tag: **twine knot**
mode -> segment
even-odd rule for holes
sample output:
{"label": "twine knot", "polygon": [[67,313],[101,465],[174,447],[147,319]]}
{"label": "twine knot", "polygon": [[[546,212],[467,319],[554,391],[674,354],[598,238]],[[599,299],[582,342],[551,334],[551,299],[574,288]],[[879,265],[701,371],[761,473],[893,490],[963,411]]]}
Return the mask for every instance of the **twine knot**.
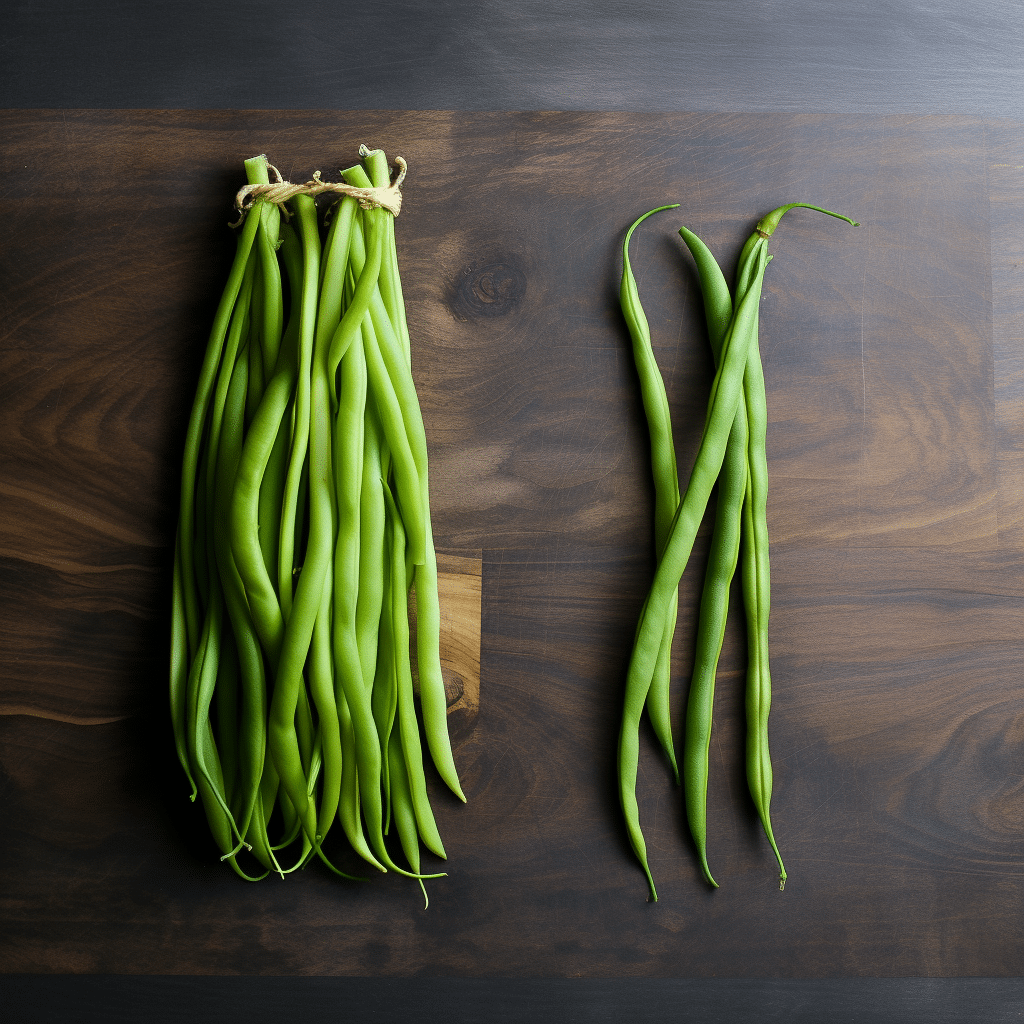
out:
{"label": "twine knot", "polygon": [[243,186],[236,195],[234,205],[239,217],[230,227],[238,227],[255,204],[260,201],[273,203],[282,207],[282,211],[288,216],[282,205],[297,195],[308,195],[314,197],[327,193],[340,197],[349,196],[354,197],[363,209],[384,208],[397,217],[400,213],[402,202],[401,185],[407,173],[407,162],[401,157],[395,157],[394,162],[399,172],[387,187],[365,187],[352,186],[345,182],[324,182],[318,169],[306,183],[293,183],[285,181],[277,168],[268,163],[268,168],[277,180],[264,184],[260,183]]}

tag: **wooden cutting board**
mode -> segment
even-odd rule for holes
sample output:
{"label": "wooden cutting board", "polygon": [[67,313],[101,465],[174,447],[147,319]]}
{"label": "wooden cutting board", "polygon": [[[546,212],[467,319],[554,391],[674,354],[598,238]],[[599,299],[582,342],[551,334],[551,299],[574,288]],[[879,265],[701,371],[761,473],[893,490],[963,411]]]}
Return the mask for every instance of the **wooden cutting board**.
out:
{"label": "wooden cutting board", "polygon": [[[1019,974],[1024,948],[1024,709],[1019,666],[1024,647],[1024,290],[1020,277],[1024,150],[1020,124],[966,118],[401,112],[0,111],[0,573],[0,748],[4,801],[0,830],[0,964],[19,972],[538,976],[997,976]],[[427,912],[414,885],[393,877],[347,884],[319,869],[247,886],[217,861],[173,757],[165,708],[169,567],[184,426],[210,321],[232,254],[231,205],[245,158],[263,151],[292,181],[349,166],[362,142],[405,157],[410,169],[397,233],[417,378],[430,446],[435,539],[441,551],[452,728],[468,805],[432,786],[450,876],[431,883]],[[650,474],[642,409],[617,293],[623,231],[644,210],[679,202],[635,234],[632,257],[670,399],[682,472],[690,470],[712,372],[695,275],[675,230],[683,222],[703,236],[730,276],[740,247],[761,214],[796,199],[836,209],[862,222],[857,229],[809,211],[792,211],[775,234],[761,309],[761,343],[768,389],[776,833],[791,877],[783,894],[743,783],[742,623],[733,615],[720,670],[711,763],[709,852],[721,890],[702,886],[675,787],[644,730],[639,804],[661,900],[651,905],[623,832],[613,778],[621,692],[635,621],[652,574]],[[674,667],[676,729],[681,722],[708,531],[703,529],[682,585]]]}

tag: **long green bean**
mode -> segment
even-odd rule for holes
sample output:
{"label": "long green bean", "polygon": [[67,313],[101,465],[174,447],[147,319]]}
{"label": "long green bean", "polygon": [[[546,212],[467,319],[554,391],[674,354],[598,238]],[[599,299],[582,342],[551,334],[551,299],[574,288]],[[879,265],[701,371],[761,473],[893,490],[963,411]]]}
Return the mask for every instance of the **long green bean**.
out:
{"label": "long green bean", "polygon": [[[656,556],[660,559],[680,498],[678,474],[669,405],[664,383],[654,355],[648,322],[641,304],[629,257],[629,244],[634,230],[651,215],[666,209],[677,209],[677,203],[647,212],[636,220],[626,232],[622,250],[623,271],[620,286],[620,303],[633,345],[633,351],[648,428],[651,466],[655,489],[654,532]],[[646,705],[653,728],[678,784],[680,777],[673,744],[670,710],[671,658],[678,606],[677,595],[667,616],[656,667]]]}

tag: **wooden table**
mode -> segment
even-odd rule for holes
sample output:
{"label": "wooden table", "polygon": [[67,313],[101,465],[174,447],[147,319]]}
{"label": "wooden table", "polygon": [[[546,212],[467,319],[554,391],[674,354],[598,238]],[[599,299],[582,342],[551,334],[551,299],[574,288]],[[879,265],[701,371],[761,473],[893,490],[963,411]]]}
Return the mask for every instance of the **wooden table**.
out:
{"label": "wooden table", "polygon": [[[962,116],[379,112],[60,111],[0,111],[3,151],[0,256],[0,528],[3,580],[0,758],[3,788],[0,960],[6,973],[633,979],[780,979],[1013,978],[1022,972],[1024,880],[1024,574],[1024,290],[1021,280],[1024,137],[1017,122]],[[479,704],[457,732],[456,756],[469,804],[431,789],[450,861],[424,912],[415,885],[390,877],[347,885],[316,866],[286,881],[244,885],[218,861],[173,755],[165,707],[170,561],[183,430],[208,328],[234,244],[226,226],[243,159],[264,150],[291,180],[349,165],[362,141],[405,157],[411,166],[397,232],[417,379],[430,445],[435,538],[440,549],[481,566]],[[684,222],[705,239],[730,276],[741,245],[762,213],[798,199],[853,215],[860,228],[798,209],[775,232],[760,317],[769,411],[775,829],[791,877],[783,894],[743,782],[742,624],[733,614],[720,671],[711,762],[710,854],[722,889],[702,885],[675,787],[644,729],[639,802],[661,900],[652,904],[625,838],[614,786],[614,747],[633,630],[652,572],[650,472],[637,382],[617,297],[623,231],[644,210],[677,201],[635,233],[631,256],[667,387],[683,474],[696,452],[712,370],[696,276],[675,229]],[[675,727],[680,732],[709,529],[705,525],[682,584],[674,664]]]}

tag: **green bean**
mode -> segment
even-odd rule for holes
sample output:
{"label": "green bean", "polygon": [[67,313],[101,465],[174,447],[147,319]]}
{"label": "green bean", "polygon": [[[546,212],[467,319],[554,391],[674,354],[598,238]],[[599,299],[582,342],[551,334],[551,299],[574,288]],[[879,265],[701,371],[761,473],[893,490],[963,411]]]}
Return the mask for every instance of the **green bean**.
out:
{"label": "green bean", "polygon": [[233,826],[230,815],[223,803],[221,794],[224,784],[211,723],[207,720],[199,730],[198,741],[203,751],[197,756],[210,767],[211,776],[199,775],[197,781],[201,800],[211,832],[217,845],[223,853],[222,860],[232,859],[239,848],[233,844],[232,834]]}
{"label": "green bean", "polygon": [[371,400],[366,406],[362,479],[360,486],[358,588],[356,608],[356,631],[360,662],[363,672],[364,687],[369,691],[374,679],[384,592],[384,556],[386,508],[382,482],[387,476],[381,447],[382,442],[374,404]]}
{"label": "green bean", "polygon": [[[371,313],[372,343],[365,343],[369,387],[380,412],[380,424],[385,438],[392,453],[394,474],[400,507],[409,532],[409,542],[414,562],[421,563],[425,560],[426,530],[422,482],[408,429],[409,399],[406,393],[404,404],[397,392],[379,343],[378,329],[387,319],[374,320]],[[379,275],[381,261],[380,248],[384,231],[379,219],[383,210],[366,211],[372,230],[370,245],[365,248],[358,226],[352,232],[352,264],[361,281],[366,279],[364,272],[368,266]],[[352,183],[364,188],[370,180],[350,169],[343,174]],[[366,294],[366,303],[372,306],[374,295],[372,290]],[[361,310],[357,323],[363,323]],[[419,407],[413,392],[413,404]]]}
{"label": "green bean", "polygon": [[[215,784],[211,766],[205,762],[204,730],[208,724],[221,655],[224,607],[224,599],[217,575],[213,537],[209,536],[207,549],[210,566],[210,599],[201,647],[203,651],[194,660],[187,691],[189,733],[192,743],[189,753],[196,767],[229,820],[242,848],[244,839],[229,809],[222,785]],[[255,265],[250,261],[245,268],[237,302],[232,312],[215,385],[208,404],[210,421],[207,433],[206,476],[207,533],[211,536],[215,528],[214,502],[216,493],[217,453],[220,445],[222,425],[232,380],[245,371],[244,360],[236,360],[247,325],[248,306]],[[244,385],[238,392],[244,397]],[[236,361],[244,364],[238,368]]]}
{"label": "green bean", "polygon": [[[242,448],[230,510],[230,546],[243,583],[257,633],[272,665],[278,661],[284,629],[284,618],[270,571],[277,568],[277,548],[271,543],[279,537],[281,507],[287,468],[287,413],[292,404],[298,373],[299,320],[293,319],[282,343],[277,367],[263,394]],[[298,284],[298,269],[294,266],[299,240],[289,228],[281,248],[289,254],[289,279]]]}
{"label": "green bean", "polygon": [[261,278],[263,284],[261,305],[262,317],[260,332],[262,363],[262,379],[269,381],[274,372],[280,350],[283,328],[282,279],[276,250],[282,245],[280,209],[273,203],[259,203],[260,229],[258,237]]}
{"label": "green bean", "polygon": [[[273,603],[277,603],[274,581],[279,578],[278,549],[281,516],[287,467],[291,418],[289,414],[292,397],[290,392],[259,484],[256,526],[266,574],[265,584],[273,593]],[[296,376],[300,317],[298,313],[301,303],[293,302],[287,326],[283,334],[274,365],[267,377],[268,385],[278,373],[288,372],[293,380]],[[284,224],[281,231],[281,245],[279,251],[286,270],[291,295],[300,295],[302,290],[302,247],[297,235],[290,225]]]}
{"label": "green bean", "polygon": [[[421,869],[418,829],[398,732],[390,733],[387,754],[389,764],[390,798],[396,829],[403,852],[413,873],[419,876]],[[429,902],[423,878],[419,877],[418,881],[424,896],[424,909],[428,908]]]}
{"label": "green bean", "polygon": [[252,853],[263,867],[278,874],[283,878],[285,873],[278,862],[269,841],[267,822],[273,807],[276,794],[277,780],[271,759],[265,758],[259,785],[259,790],[249,828],[245,837]]}
{"label": "green bean", "polygon": [[[379,803],[380,762],[367,761],[363,747],[367,740],[363,718],[364,704],[369,709],[369,695],[364,686],[364,675],[356,633],[357,588],[360,570],[360,510],[363,479],[364,425],[367,386],[364,349],[361,341],[350,344],[341,360],[341,385],[335,429],[336,452],[334,466],[334,480],[338,506],[337,536],[334,547],[333,642],[334,671],[341,697],[346,703],[353,727],[353,755],[362,805],[369,801],[368,825],[370,846],[379,849],[374,839],[377,818],[370,790],[376,786]],[[376,855],[368,860],[381,871],[386,869]],[[354,699],[358,710],[353,711]]]}
{"label": "green bean", "polygon": [[[651,466],[655,489],[654,530],[656,554],[660,559],[680,498],[678,476],[669,405],[663,380],[654,355],[648,322],[640,301],[637,286],[629,260],[629,245],[634,229],[648,217],[661,210],[678,208],[678,204],[656,208],[638,218],[626,232],[622,251],[623,269],[620,287],[620,303],[633,344],[633,351],[649,433]],[[673,744],[670,710],[671,654],[676,622],[678,601],[676,597],[667,616],[656,668],[646,705],[653,728],[678,784],[680,780]]]}
{"label": "green bean", "polygon": [[[263,370],[262,334],[264,327],[264,307],[265,291],[262,260],[254,257],[253,262],[254,268],[253,286],[249,311],[249,328],[247,334],[248,356],[248,384],[245,397],[243,432],[248,429],[262,396],[266,382]],[[255,245],[260,246],[263,234],[262,225]]]}
{"label": "green bean", "polygon": [[191,771],[185,734],[186,724],[187,683],[189,670],[188,645],[186,631],[181,562],[181,537],[176,535],[173,567],[170,675],[170,686],[169,693],[173,735],[178,758],[191,787],[190,800],[195,801],[197,794],[196,784]]}
{"label": "green bean", "polygon": [[[214,579],[211,586],[211,601],[205,619],[197,655],[192,664],[188,682],[187,723],[188,753],[205,806],[211,798],[220,808],[232,831],[238,832],[223,791],[223,777],[212,740],[212,729],[209,717],[219,664],[223,625],[223,604],[218,581]],[[238,845],[230,849],[223,847],[225,858],[243,847],[242,837],[238,836]]]}
{"label": "green bean", "polygon": [[[245,810],[250,813],[263,750],[254,751],[249,741],[253,715],[246,699],[246,726],[240,732],[238,719],[239,653],[245,653],[242,632],[235,641],[232,625],[225,625],[217,663],[213,694],[217,702],[220,743],[220,777],[225,804],[241,802],[243,817],[239,818],[236,807],[231,813],[241,841],[248,826]],[[214,563],[210,570],[220,578],[222,600],[230,620],[237,621],[241,632],[245,626],[236,613],[236,602],[241,588],[236,588],[231,566],[225,564],[224,549],[221,540],[225,495],[230,493],[240,444],[247,382],[248,356],[244,346],[237,356],[229,380],[222,407],[215,401],[215,422],[218,418],[216,458],[211,446],[209,464],[214,467],[208,527],[210,531],[209,549]],[[252,694],[254,681],[247,679],[245,689],[247,699]],[[239,751],[244,747],[246,759],[239,764]],[[260,687],[262,680],[257,678],[254,686]],[[222,378],[227,370],[226,364],[222,369]]]}
{"label": "green bean", "polygon": [[195,486],[202,438],[209,406],[233,312],[249,263],[249,258],[259,221],[254,217],[251,224],[246,222],[240,235],[232,268],[215,316],[188,425],[183,456],[178,536],[180,545],[182,585],[182,601],[190,650],[198,648],[199,627],[193,553],[195,530]]}
{"label": "green bean", "polygon": [[299,303],[300,313],[296,388],[294,403],[291,443],[279,533],[279,560],[278,599],[283,617],[286,621],[290,615],[293,598],[292,570],[295,563],[296,534],[300,527],[298,510],[302,502],[306,476],[306,458],[309,450],[311,382],[315,334],[320,251],[314,203],[310,196],[298,195],[293,199],[302,244],[303,262],[302,292],[294,299]]}
{"label": "green bean", "polygon": [[414,704],[413,687],[409,658],[410,643],[408,617],[408,591],[404,558],[405,542],[405,530],[390,490],[385,483],[384,493],[390,520],[392,543],[391,564],[392,642],[393,658],[397,682],[398,714],[398,725],[410,795],[419,833],[428,849],[445,860],[446,854],[429,803],[423,769],[422,754]]}
{"label": "green bean", "polygon": [[[297,407],[305,401],[308,411],[305,417],[297,413],[297,424],[304,420],[308,425],[305,432],[297,425],[296,437],[303,432],[306,438],[299,446],[303,460],[309,452],[309,538],[292,606],[287,617],[269,713],[268,734],[269,745],[281,782],[299,817],[303,832],[313,848],[318,848],[316,821],[308,796],[304,760],[296,732],[296,712],[304,714],[302,703],[305,693],[303,670],[321,602],[330,561],[334,526],[330,486],[331,470],[331,435],[329,397],[322,353],[314,351],[312,344],[303,359],[306,369],[299,372]],[[301,229],[304,235],[315,231],[315,209],[311,201],[301,204],[299,211]],[[312,266],[307,264],[306,272],[315,281],[316,275]],[[297,456],[293,447],[292,468]]]}
{"label": "green bean", "polygon": [[722,465],[733,420],[742,395],[742,379],[767,256],[763,243],[758,250],[758,274],[750,290],[740,299],[722,347],[722,357],[712,385],[704,431],[687,489],[680,503],[641,615],[628,674],[618,755],[620,796],[630,841],[647,877],[652,899],[658,898],[647,860],[635,792],[639,750],[638,735],[639,721],[656,667],[668,615],[714,484]]}
{"label": "green bean", "polygon": [[[734,575],[739,554],[743,503],[747,487],[746,449],[747,445],[747,418],[745,402],[740,402],[733,423],[719,480],[715,522],[699,613],[696,648],[687,706],[683,763],[684,794],[688,821],[704,875],[710,885],[717,887],[707,861],[706,804],[715,679],[728,613],[730,584]],[[714,257],[699,237],[682,226],[680,234],[694,258],[704,299],[705,314],[710,344],[717,364],[720,359],[722,342],[732,316],[732,301],[726,281]]]}
{"label": "green bean", "polygon": [[384,831],[387,835],[391,816],[391,796],[390,763],[388,756],[389,743],[393,732],[398,708],[398,684],[394,650],[393,623],[393,608],[389,597],[392,586],[392,555],[389,549],[385,554],[383,570],[386,590],[389,596],[383,608],[379,624],[374,676],[370,693],[372,712],[380,744],[382,760],[382,788],[384,796]]}
{"label": "green bean", "polygon": [[222,652],[214,694],[214,706],[216,717],[215,734],[220,755],[225,799],[230,807],[234,802],[238,771],[239,721],[239,684],[237,655],[230,636],[226,636]]}
{"label": "green bean", "polygon": [[[329,380],[333,382],[341,357],[351,340],[334,342],[340,326],[349,259],[353,220],[356,216],[358,207],[355,199],[346,195],[341,200],[331,224],[324,250],[325,258],[322,262],[322,275],[318,298],[317,331],[316,345],[319,350],[329,353],[337,345],[337,358],[333,359],[327,354],[327,372]],[[352,303],[350,298],[345,313],[358,324],[362,314],[348,314]],[[363,288],[369,292],[376,283],[369,278]]]}
{"label": "green bean", "polygon": [[[748,449],[748,493],[744,508],[745,530],[750,539],[743,561],[744,598],[748,621],[747,748],[746,758],[748,785],[767,837],[777,858],[780,872],[780,888],[784,888],[787,875],[774,837],[770,819],[772,772],[768,741],[768,718],[771,701],[771,685],[768,656],[769,580],[769,560],[766,504],[768,483],[765,438],[767,419],[763,373],[757,346],[751,350],[744,384],[750,427]],[[754,235],[766,238],[772,234],[784,214],[797,207],[815,210],[857,226],[851,219],[811,204],[793,203],[777,208],[759,221]],[[745,266],[741,260],[741,275]]]}
{"label": "green bean", "polygon": [[341,797],[342,765],[342,751],[340,723],[336,699],[331,641],[331,611],[334,583],[329,564],[325,578],[321,599],[313,630],[309,658],[309,683],[320,729],[323,769],[323,785],[317,822],[317,837],[322,841],[336,816]]}
{"label": "green bean", "polygon": [[366,335],[365,351],[368,384],[380,413],[380,426],[392,456],[392,470],[399,495],[398,500],[405,522],[415,522],[416,539],[409,538],[410,554],[414,562],[424,562],[426,555],[426,525],[424,520],[421,484],[409,438],[401,418],[401,403],[391,383],[376,338],[371,330]]}
{"label": "green bean", "polygon": [[284,619],[261,542],[260,496],[262,482],[275,447],[283,447],[281,425],[290,403],[295,379],[294,368],[287,362],[270,381],[245,439],[239,461],[230,509],[230,548],[242,581],[256,631],[272,665],[278,662],[284,631]]}
{"label": "green bean", "polygon": [[[746,695],[747,732],[745,759],[749,791],[780,868],[780,889],[784,888],[787,875],[772,829],[769,810],[772,784],[767,725],[771,688],[768,654],[768,623],[770,580],[766,510],[767,484],[766,444],[767,412],[764,381],[758,344],[751,349],[744,377],[744,400],[749,426],[747,447],[745,453],[747,488],[741,512],[743,542],[741,548],[741,572],[744,605],[747,622],[747,641],[748,657]],[[737,272],[737,289],[744,287],[750,272],[750,261],[743,258],[759,238],[766,234],[760,224],[744,245]]]}
{"label": "green bean", "polygon": [[368,863],[382,872],[386,871],[385,866],[378,861],[368,844],[362,822],[360,802],[359,777],[356,752],[356,737],[351,715],[343,692],[340,688],[340,683],[336,683],[340,690],[336,694],[341,726],[343,772],[341,797],[338,814],[344,831],[354,851]]}

